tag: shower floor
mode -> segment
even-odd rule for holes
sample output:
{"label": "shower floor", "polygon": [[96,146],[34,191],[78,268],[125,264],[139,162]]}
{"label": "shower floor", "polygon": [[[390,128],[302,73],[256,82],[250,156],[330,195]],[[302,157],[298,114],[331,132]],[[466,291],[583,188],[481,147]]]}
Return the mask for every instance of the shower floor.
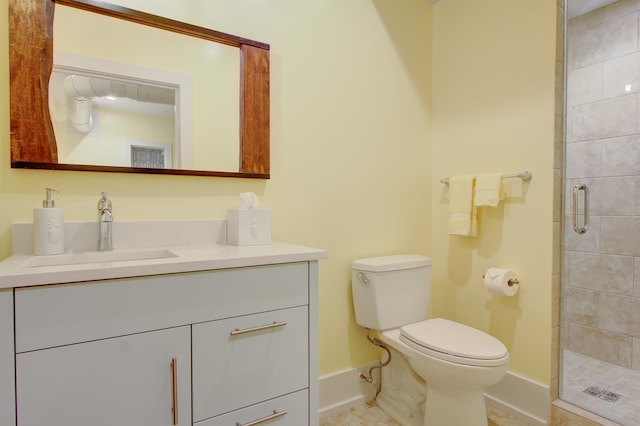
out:
{"label": "shower floor", "polygon": [[637,425],[640,418],[640,371],[626,368],[607,363],[572,351],[564,350],[561,394],[563,400],[624,425],[633,426]]}

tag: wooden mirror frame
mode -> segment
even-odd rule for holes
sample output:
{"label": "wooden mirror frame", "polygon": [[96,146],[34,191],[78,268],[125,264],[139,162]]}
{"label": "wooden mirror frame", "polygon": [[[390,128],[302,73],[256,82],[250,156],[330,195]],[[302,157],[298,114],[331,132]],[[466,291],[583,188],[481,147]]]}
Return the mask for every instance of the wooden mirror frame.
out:
{"label": "wooden mirror frame", "polygon": [[[234,177],[268,179],[270,175],[270,152],[269,45],[216,31],[115,5],[92,0],[9,0],[10,111],[11,168],[19,168],[141,173]],[[240,147],[239,172],[223,172],[199,170],[162,169],[66,164],[58,163],[57,146],[48,104],[48,85],[53,66],[53,22],[56,3],[174,32],[240,48]]]}

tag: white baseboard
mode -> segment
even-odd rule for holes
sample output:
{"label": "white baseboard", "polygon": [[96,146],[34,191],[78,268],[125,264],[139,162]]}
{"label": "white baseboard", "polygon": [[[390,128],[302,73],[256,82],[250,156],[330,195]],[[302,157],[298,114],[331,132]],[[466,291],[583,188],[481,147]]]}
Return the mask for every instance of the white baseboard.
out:
{"label": "white baseboard", "polygon": [[[544,426],[549,425],[550,411],[550,396],[549,387],[533,381],[509,371],[503,380],[486,391],[485,396],[488,404],[514,417],[522,420],[533,426]],[[359,378],[359,371],[368,371],[369,365],[358,368],[352,368],[321,377],[319,383],[320,410],[319,415],[321,419],[371,400],[375,397],[375,389],[370,385]]]}
{"label": "white baseboard", "polygon": [[361,371],[367,372],[371,364],[357,368],[347,369],[321,377],[319,381],[319,415],[320,419],[328,417],[338,412],[346,410],[372,400],[375,398],[375,390],[373,386],[361,379],[359,375]]}
{"label": "white baseboard", "polygon": [[497,384],[485,390],[485,397],[487,404],[496,408],[514,417],[522,420],[533,426],[544,426],[549,425],[551,403],[549,386],[544,385],[531,380],[512,372],[507,372],[505,378]]}

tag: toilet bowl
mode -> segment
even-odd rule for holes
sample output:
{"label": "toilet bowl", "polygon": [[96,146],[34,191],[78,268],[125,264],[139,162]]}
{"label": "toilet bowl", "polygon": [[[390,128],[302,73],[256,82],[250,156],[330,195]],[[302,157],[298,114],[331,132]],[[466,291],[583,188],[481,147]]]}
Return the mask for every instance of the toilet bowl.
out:
{"label": "toilet bowl", "polygon": [[507,372],[509,357],[506,347],[498,340],[488,334],[474,328],[442,318],[425,320],[430,280],[431,259],[415,255],[401,255],[363,259],[353,262],[352,287],[357,322],[364,327],[377,330],[383,343],[393,349],[391,363],[409,364],[411,371],[406,368],[392,368],[393,374],[417,375],[426,382],[426,401],[422,414],[423,394],[410,376],[405,380],[394,377],[393,390],[385,389],[385,381],[390,381],[383,368],[379,404],[402,426],[486,426],[487,422],[484,389],[499,382]]}
{"label": "toilet bowl", "polygon": [[[483,332],[442,318],[437,318],[386,331],[381,333],[381,340],[397,350],[405,357],[412,368],[427,384],[427,390],[424,425],[446,425],[487,426],[484,389],[497,383],[503,378],[507,371],[509,356],[505,347],[498,340]],[[415,334],[408,337],[407,329]]]}

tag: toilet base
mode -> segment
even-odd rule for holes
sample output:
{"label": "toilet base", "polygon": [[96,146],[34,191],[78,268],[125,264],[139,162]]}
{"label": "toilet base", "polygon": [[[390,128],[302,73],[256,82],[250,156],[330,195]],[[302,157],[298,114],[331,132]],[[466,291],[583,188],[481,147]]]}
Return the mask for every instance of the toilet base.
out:
{"label": "toilet base", "polygon": [[[484,367],[462,364],[456,364],[420,353],[400,341],[399,334],[399,329],[384,331],[381,336],[384,343],[393,350],[391,364],[382,369],[383,374],[394,362],[404,367],[396,371],[419,378],[424,384],[426,379],[427,385],[421,389],[426,390],[426,402],[421,413],[424,419],[420,426],[488,426],[486,407],[484,397],[484,389],[497,383],[505,376],[508,366],[506,357],[503,363],[493,367]],[[401,390],[405,393],[416,395],[416,391],[405,385]],[[404,423],[389,412],[392,417],[399,423],[403,425],[414,426],[414,423]],[[395,392],[397,385],[385,388],[391,393]],[[386,384],[382,375],[382,391],[389,383],[388,379]],[[404,382],[395,377],[396,382]],[[412,400],[404,398],[403,402]]]}
{"label": "toilet base", "polygon": [[485,401],[483,393],[477,390],[451,389],[435,389],[432,387],[428,387],[425,414],[425,419],[424,426],[486,426],[488,425]]}
{"label": "toilet base", "polygon": [[[381,370],[381,390],[376,399],[376,404],[387,414],[402,426],[488,426],[484,395],[476,389],[470,390],[455,388],[436,389],[427,386],[422,378],[413,369],[406,358],[392,347],[388,347],[391,352],[391,362]],[[460,410],[461,405],[465,408]]]}
{"label": "toilet base", "polygon": [[387,346],[391,353],[391,362],[381,370],[381,390],[376,399],[377,405],[386,413],[402,426],[423,426],[424,418],[426,387],[423,379],[415,373],[404,356],[392,347]]}

